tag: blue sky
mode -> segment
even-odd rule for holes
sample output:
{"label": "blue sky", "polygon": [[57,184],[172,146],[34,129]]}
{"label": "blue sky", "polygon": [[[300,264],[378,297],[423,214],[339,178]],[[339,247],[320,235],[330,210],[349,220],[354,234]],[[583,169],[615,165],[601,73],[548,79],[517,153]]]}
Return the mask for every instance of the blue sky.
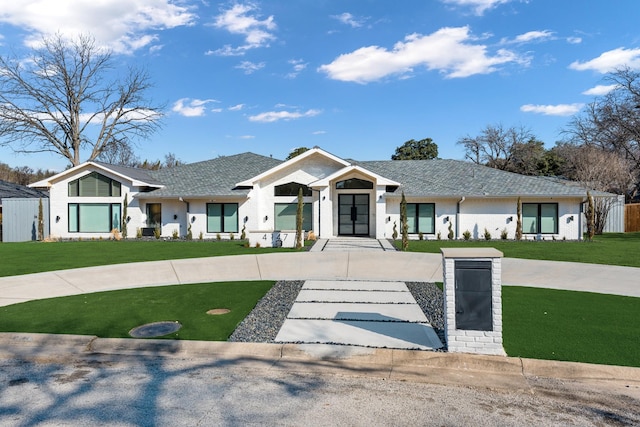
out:
{"label": "blue sky", "polygon": [[[466,135],[476,136],[489,124],[528,127],[549,149],[562,137],[560,132],[575,114],[596,95],[610,91],[602,77],[621,65],[640,70],[640,4],[637,0],[601,1],[575,0],[375,0],[279,0],[223,2],[203,0],[22,0],[0,5],[0,54],[28,48],[43,36],[57,32],[68,35],[91,32],[98,42],[113,49],[118,64],[146,67],[156,87],[148,94],[158,103],[166,104],[163,127],[149,139],[138,141],[136,154],[142,159],[158,160],[171,151],[185,163],[248,151],[283,159],[294,147],[316,145],[340,157],[364,160],[389,159],[397,146],[410,139],[432,138],[439,148],[440,158],[462,159],[465,153],[456,142]],[[62,170],[68,162],[54,154],[18,155],[0,146],[0,161],[11,165]]]}

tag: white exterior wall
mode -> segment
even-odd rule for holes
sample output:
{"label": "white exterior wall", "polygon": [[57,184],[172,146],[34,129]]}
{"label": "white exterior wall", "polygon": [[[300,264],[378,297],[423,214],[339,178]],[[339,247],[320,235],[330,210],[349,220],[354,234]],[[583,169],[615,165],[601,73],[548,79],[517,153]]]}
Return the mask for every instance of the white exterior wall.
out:
{"label": "white exterior wall", "polygon": [[[460,203],[460,199],[416,198],[407,198],[407,203],[435,203],[435,234],[423,234],[424,239],[437,239],[439,231],[441,240],[447,240],[449,231],[448,226],[450,221],[454,232],[454,238],[463,240],[463,233],[468,230],[471,234],[471,239],[484,239],[485,228],[489,231],[492,240],[500,239],[502,231],[506,229],[508,239],[515,239],[515,234],[517,222],[517,198],[493,198],[473,199],[467,198]],[[537,239],[578,240],[582,238],[581,231],[580,198],[533,198],[531,199],[522,199],[522,203],[558,203],[558,234],[524,234],[524,238],[532,240]],[[394,221],[396,222],[398,235],[400,237],[400,197],[387,198],[385,221],[382,226],[384,230],[384,237],[388,238],[392,237]],[[408,238],[415,240],[420,237],[415,234],[410,234]],[[458,206],[460,211],[457,215]]]}
{"label": "white exterior wall", "polygon": [[[260,234],[259,241],[269,244],[270,239],[264,235],[273,233],[275,228],[274,207],[275,203],[297,203],[297,196],[274,196],[276,186],[293,182],[308,185],[315,181],[326,177],[342,167],[331,160],[321,156],[312,156],[264,178],[260,181],[254,183],[254,188],[250,191],[246,216],[250,216],[247,225],[247,231],[253,234]],[[304,204],[312,204],[312,222],[315,232],[324,236],[330,231],[331,224],[332,202],[329,196],[330,190],[328,188],[318,191],[312,191],[312,196],[304,197]]]}
{"label": "white exterior wall", "polygon": [[[50,189],[50,235],[55,237],[76,239],[81,238],[85,239],[98,238],[109,238],[112,236],[110,232],[100,233],[69,233],[68,228],[69,221],[68,208],[68,203],[120,203],[122,207],[121,213],[124,218],[124,200],[126,194],[128,197],[128,203],[127,216],[131,217],[131,221],[128,224],[128,237],[135,237],[135,228],[130,225],[131,223],[135,224],[140,219],[140,212],[137,208],[137,200],[132,199],[137,193],[137,189],[132,189],[130,181],[124,180],[120,177],[102,169],[96,168],[88,165],[86,168],[76,173],[58,181],[53,184]],[[69,197],[68,192],[68,186],[69,182],[73,181],[94,171],[104,176],[108,177],[121,183],[121,197]]]}
{"label": "white exterior wall", "polygon": [[[407,203],[435,203],[435,234],[423,234],[423,240],[433,240],[438,238],[438,232],[442,240],[446,240],[448,237],[450,222],[455,237],[456,223],[456,201],[450,199],[434,198],[407,198]],[[401,197],[386,198],[386,216],[383,224],[384,230],[384,236],[379,238],[392,238],[393,234],[393,227],[395,222],[399,239],[401,235],[400,218],[400,209]],[[409,239],[414,240],[420,239],[418,234],[409,234]]]}

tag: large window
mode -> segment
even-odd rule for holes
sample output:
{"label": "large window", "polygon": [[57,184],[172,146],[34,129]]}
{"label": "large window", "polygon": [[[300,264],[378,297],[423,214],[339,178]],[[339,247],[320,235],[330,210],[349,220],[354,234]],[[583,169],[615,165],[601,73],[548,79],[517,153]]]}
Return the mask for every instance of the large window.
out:
{"label": "large window", "polygon": [[435,204],[431,203],[407,203],[407,225],[408,233],[413,234],[423,233],[424,234],[435,234]]}
{"label": "large window", "polygon": [[89,174],[68,183],[68,193],[69,197],[121,197],[121,183],[96,172],[93,172]]}
{"label": "large window", "polygon": [[558,203],[522,203],[522,229],[524,234],[558,234]]}
{"label": "large window", "polygon": [[93,204],[89,203],[71,203],[68,205],[69,217],[69,232],[85,232],[89,233],[96,232],[106,233],[114,229],[120,230],[121,224],[121,205],[113,203],[97,203]]}
{"label": "large window", "polygon": [[294,182],[280,185],[274,187],[274,196],[298,196],[299,190],[301,187],[303,191],[303,196],[312,196],[312,190],[306,185]]}
{"label": "large window", "polygon": [[[297,203],[276,203],[274,208],[275,212],[275,230],[296,230],[296,223]],[[303,206],[303,220],[302,229],[307,231],[312,229],[312,203],[305,203]]]}
{"label": "large window", "polygon": [[210,233],[224,232],[233,233],[238,232],[238,203],[209,203],[207,206],[207,232]]}
{"label": "large window", "polygon": [[336,182],[336,189],[373,189],[373,183],[362,179],[354,178],[350,178],[352,179],[348,179],[341,181]]}

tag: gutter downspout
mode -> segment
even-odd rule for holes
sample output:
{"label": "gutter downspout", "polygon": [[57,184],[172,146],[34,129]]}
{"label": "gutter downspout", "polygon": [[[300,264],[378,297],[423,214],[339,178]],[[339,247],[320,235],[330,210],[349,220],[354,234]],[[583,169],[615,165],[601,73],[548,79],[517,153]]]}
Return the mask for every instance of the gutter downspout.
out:
{"label": "gutter downspout", "polygon": [[461,211],[460,206],[466,199],[466,197],[462,195],[462,198],[458,201],[457,205],[456,218],[456,233],[455,238],[457,239],[460,235],[460,224],[459,226],[460,220],[460,215]]}

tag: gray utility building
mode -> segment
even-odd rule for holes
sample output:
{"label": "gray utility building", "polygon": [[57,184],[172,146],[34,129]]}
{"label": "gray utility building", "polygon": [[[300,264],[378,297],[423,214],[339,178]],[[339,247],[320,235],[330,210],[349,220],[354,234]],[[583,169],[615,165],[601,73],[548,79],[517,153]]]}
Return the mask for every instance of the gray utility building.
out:
{"label": "gray utility building", "polygon": [[49,210],[48,195],[41,191],[17,184],[0,180],[0,216],[2,220],[0,222],[0,241],[5,242],[17,242],[22,241],[37,240],[38,218],[38,213],[40,200],[42,200],[43,210],[44,236],[49,235]]}

